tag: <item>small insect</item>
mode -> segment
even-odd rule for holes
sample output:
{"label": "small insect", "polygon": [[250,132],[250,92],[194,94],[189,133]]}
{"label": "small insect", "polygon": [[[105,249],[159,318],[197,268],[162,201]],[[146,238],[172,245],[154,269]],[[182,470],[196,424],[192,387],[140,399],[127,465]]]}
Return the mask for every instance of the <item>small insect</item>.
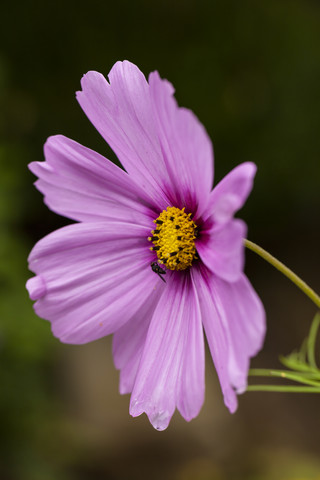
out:
{"label": "small insect", "polygon": [[151,268],[154,273],[158,274],[161,279],[166,283],[166,280],[161,276],[167,273],[166,272],[166,271],[159,266],[156,262],[151,262]]}

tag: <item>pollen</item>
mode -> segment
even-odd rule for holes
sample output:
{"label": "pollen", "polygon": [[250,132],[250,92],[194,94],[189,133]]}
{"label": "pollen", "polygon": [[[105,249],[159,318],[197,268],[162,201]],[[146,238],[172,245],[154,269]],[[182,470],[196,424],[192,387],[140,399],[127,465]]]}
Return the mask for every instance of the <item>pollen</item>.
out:
{"label": "pollen", "polygon": [[181,209],[174,207],[167,207],[167,209],[162,211],[158,218],[154,222],[157,228],[151,231],[152,236],[147,239],[153,243],[151,250],[157,252],[158,262],[165,265],[169,270],[184,270],[192,265],[192,261],[196,258],[196,254],[195,241],[197,233],[197,226],[191,218],[191,213],[185,213],[185,207]]}

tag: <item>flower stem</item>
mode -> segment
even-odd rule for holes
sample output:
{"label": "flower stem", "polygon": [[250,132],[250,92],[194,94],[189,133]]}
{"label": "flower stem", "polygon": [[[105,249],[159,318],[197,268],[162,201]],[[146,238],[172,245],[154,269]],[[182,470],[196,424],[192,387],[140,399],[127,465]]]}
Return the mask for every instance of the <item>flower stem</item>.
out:
{"label": "flower stem", "polygon": [[[262,369],[250,369],[249,371],[249,375],[252,376],[262,376],[269,377],[273,376],[285,378],[288,378],[288,374],[292,374],[293,372],[289,370],[282,370]],[[305,378],[315,379],[320,381],[320,371],[314,371],[316,372],[309,371],[307,372],[296,372],[300,377]]]}
{"label": "flower stem", "polygon": [[288,371],[261,369],[252,369],[248,372],[250,376],[259,376],[276,377],[283,378],[305,384],[320,388],[320,384],[317,378],[313,379],[309,377],[308,379],[305,375],[301,375],[298,373]]}
{"label": "flower stem", "polygon": [[310,329],[310,332],[307,341],[307,355],[309,364],[311,368],[319,372],[316,361],[315,357],[315,353],[316,337],[319,329],[320,323],[320,312],[318,312],[315,317]]}
{"label": "flower stem", "polygon": [[302,386],[293,386],[271,385],[249,385],[246,391],[269,391],[273,392],[296,393],[320,393],[320,387]]}
{"label": "flower stem", "polygon": [[310,287],[299,277],[291,270],[264,249],[249,240],[245,239],[244,242],[245,246],[260,256],[269,263],[277,269],[288,278],[310,298],[315,304],[320,309],[320,298],[312,288]]}

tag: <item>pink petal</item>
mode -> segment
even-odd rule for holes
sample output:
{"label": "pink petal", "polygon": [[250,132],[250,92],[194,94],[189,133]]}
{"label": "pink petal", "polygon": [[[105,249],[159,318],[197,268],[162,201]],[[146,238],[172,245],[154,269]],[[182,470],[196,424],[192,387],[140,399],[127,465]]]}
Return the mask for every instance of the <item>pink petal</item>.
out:
{"label": "pink petal", "polygon": [[[137,416],[145,412],[153,426],[159,430],[165,429],[168,425],[177,405],[188,421],[199,412],[203,399],[204,381],[204,361],[203,352],[204,346],[201,334],[201,327],[198,304],[195,300],[191,283],[188,275],[177,275],[171,277],[170,289],[166,289],[166,298],[159,302],[151,321],[131,398],[130,409],[131,415]],[[200,387],[200,392],[192,391]],[[182,395],[186,395],[186,400],[182,399]]]}
{"label": "pink petal", "polygon": [[222,280],[213,275],[203,266],[201,269],[192,269],[192,275],[198,288],[204,328],[212,356],[219,378],[226,405],[233,414],[237,407],[237,400],[234,389],[240,394],[246,390],[250,358],[258,353],[262,346],[265,334],[265,315],[263,305],[244,273],[237,282],[229,283]]}
{"label": "pink petal", "polygon": [[115,152],[123,166],[141,188],[145,191],[160,211],[171,205],[186,209],[194,213],[198,206],[203,210],[208,201],[213,178],[213,159],[212,146],[204,128],[192,112],[178,107],[173,97],[173,88],[169,83],[160,79],[157,73],[150,74],[150,86],[138,67],[127,61],[115,63],[109,74],[109,82],[98,72],[88,72],[81,81],[82,91],[77,92],[77,98],[86,115]]}
{"label": "pink petal", "polygon": [[151,105],[149,85],[141,71],[134,65],[127,61],[115,63],[109,74],[109,83],[100,73],[92,71],[83,76],[81,83],[82,91],[77,92],[77,98],[82,108],[90,120],[117,155],[123,166],[141,188],[148,193],[154,204],[158,205],[160,210],[166,208],[170,203],[158,180],[166,173],[158,139],[157,132]]}
{"label": "pink petal", "polygon": [[46,286],[44,279],[40,276],[36,276],[29,279],[26,284],[26,287],[28,291],[31,300],[37,300],[42,297],[47,293]]}
{"label": "pink petal", "polygon": [[190,292],[194,297],[192,306],[196,316],[189,315],[185,315],[186,328],[188,328],[186,343],[187,347],[184,352],[184,359],[181,370],[180,377],[180,389],[178,394],[177,407],[183,417],[188,421],[196,417],[199,413],[204,401],[205,386],[204,371],[205,360],[204,353],[204,341],[200,307],[197,291],[198,286],[194,284],[192,279],[193,292]]}
{"label": "pink petal", "polygon": [[158,134],[162,152],[168,175],[174,188],[171,194],[172,204],[181,207],[185,206],[188,211],[196,210],[202,211],[206,206],[213,183],[213,153],[212,144],[204,127],[190,110],[179,108],[175,99],[173,86],[167,80],[162,80],[157,72],[152,72],[149,77],[151,96]]}
{"label": "pink petal", "polygon": [[117,369],[121,370],[120,377],[120,394],[130,393],[133,388],[145,341],[152,316],[162,294],[166,286],[162,281],[159,281],[156,287],[139,310],[135,314],[131,319],[114,334],[113,341],[113,352],[114,362]]}
{"label": "pink petal", "polygon": [[30,269],[40,277],[45,286],[38,290],[38,296],[32,291],[34,299],[38,298],[35,308],[37,314],[51,322],[53,333],[64,342],[80,344],[94,340],[114,332],[130,319],[143,304],[160,280],[152,271],[150,267],[152,256],[147,239],[148,229],[135,225],[111,222],[103,223],[74,224],[54,232],[38,242],[29,256]]}
{"label": "pink petal", "polygon": [[232,386],[228,367],[229,367],[230,352],[229,335],[221,319],[220,315],[212,289],[212,285],[214,284],[215,278],[204,266],[201,269],[193,268],[191,272],[193,279],[198,291],[201,309],[202,321],[212,357],[219,379],[225,404],[232,414],[237,408],[237,398]]}
{"label": "pink petal", "polygon": [[104,221],[109,219],[146,224],[151,209],[147,207],[148,199],[144,193],[132,180],[127,173],[100,155],[65,137],[58,135],[48,139],[44,148],[46,162],[34,162],[29,165],[30,170],[40,178],[35,185],[45,196],[45,202],[51,210],[75,220],[89,222]]}
{"label": "pink petal", "polygon": [[231,383],[238,393],[245,392],[247,385],[247,378],[249,366],[249,359],[258,353],[262,347],[266,331],[265,312],[262,303],[246,276],[243,273],[241,277],[237,282],[231,283],[225,282],[217,278],[213,279],[211,283],[212,293],[216,306],[218,312],[225,329],[228,333],[230,350],[228,366],[229,376]]}
{"label": "pink petal", "polygon": [[201,259],[208,268],[219,277],[227,281],[233,282],[238,280],[243,271],[244,263],[244,248],[243,239],[245,238],[247,229],[245,223],[239,219],[235,219],[222,226],[213,225],[210,230],[201,235],[196,242],[196,248]]}
{"label": "pink petal", "polygon": [[233,216],[235,212],[241,209],[252,189],[253,181],[256,171],[256,165],[250,162],[246,162],[233,169],[229,174],[225,176],[213,190],[210,195],[210,199],[202,219],[205,219],[211,217],[214,223],[224,224],[228,222]]}

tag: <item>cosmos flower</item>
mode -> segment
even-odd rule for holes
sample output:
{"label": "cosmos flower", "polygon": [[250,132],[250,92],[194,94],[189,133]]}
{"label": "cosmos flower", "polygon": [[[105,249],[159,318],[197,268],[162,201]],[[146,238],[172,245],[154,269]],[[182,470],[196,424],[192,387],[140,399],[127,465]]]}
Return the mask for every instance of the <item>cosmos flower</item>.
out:
{"label": "cosmos flower", "polygon": [[35,185],[44,195],[45,202],[51,210],[78,222],[51,233],[36,244],[29,256],[30,269],[37,275],[27,281],[27,287],[37,315],[51,322],[53,334],[65,343],[83,344],[113,333],[113,352],[115,367],[120,370],[120,393],[131,393],[130,412],[135,417],[145,412],[156,429],[162,430],[167,427],[176,408],[187,421],[198,415],[204,400],[205,334],[220,382],[225,404],[232,413],[237,409],[237,394],[246,390],[249,359],[261,349],[265,331],[264,309],[257,295],[243,272],[245,223],[233,216],[244,203],[251,190],[256,169],[253,163],[243,163],[230,172],[213,190],[213,154],[211,142],[204,128],[192,112],[178,106],[173,96],[174,88],[156,72],[151,73],[148,83],[138,67],[127,61],[115,63],[109,75],[109,82],[99,73],[92,71],[83,76],[77,99],[89,119],[114,151],[125,170],[121,169],[97,153],[61,135],[50,137],[44,146],[45,162],[31,162],[30,169],[38,178]]}

